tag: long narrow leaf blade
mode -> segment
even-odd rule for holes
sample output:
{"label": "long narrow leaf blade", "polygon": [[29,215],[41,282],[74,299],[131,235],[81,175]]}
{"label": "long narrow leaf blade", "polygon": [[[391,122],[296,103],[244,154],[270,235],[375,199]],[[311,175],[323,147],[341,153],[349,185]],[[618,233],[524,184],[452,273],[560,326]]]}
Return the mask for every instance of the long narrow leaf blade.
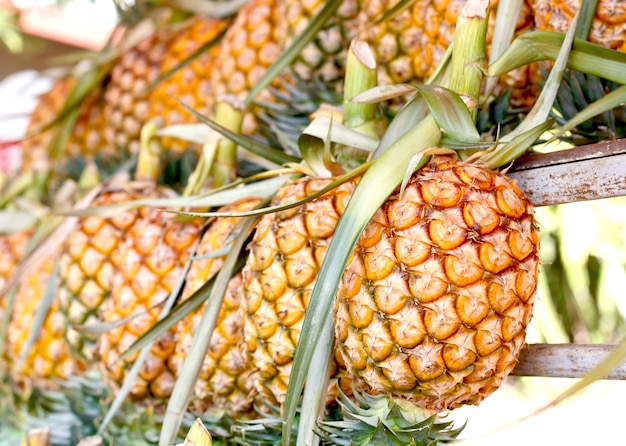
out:
{"label": "long narrow leaf blade", "polygon": [[177,99],[182,106],[199,120],[207,125],[211,128],[240,146],[255,154],[262,156],[271,161],[277,164],[282,164],[292,162],[298,162],[299,159],[274,148],[261,144],[253,139],[241,134],[232,131],[209,119],[196,111],[192,108]]}
{"label": "long narrow leaf blade", "polygon": [[558,91],[565,68],[572,55],[572,45],[579,17],[578,12],[572,21],[570,28],[562,41],[562,44],[558,51],[554,66],[537,101],[533,106],[531,110],[521,123],[510,133],[503,138],[503,141],[509,141],[521,134],[544,123],[548,118]]}

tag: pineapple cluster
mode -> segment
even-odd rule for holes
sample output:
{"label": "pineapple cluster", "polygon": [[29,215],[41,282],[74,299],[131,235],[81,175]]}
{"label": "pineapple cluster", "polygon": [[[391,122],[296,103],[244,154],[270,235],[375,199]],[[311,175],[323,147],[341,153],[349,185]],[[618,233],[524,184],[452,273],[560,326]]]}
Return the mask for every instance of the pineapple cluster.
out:
{"label": "pineapple cluster", "polygon": [[[40,101],[31,118],[30,137],[24,141],[24,161],[17,175],[36,178],[7,209],[35,196],[41,221],[0,236],[0,272],[3,372],[13,398],[26,401],[38,392],[64,392],[68,381],[96,372],[109,389],[97,404],[107,405],[121,391],[140,415],[159,426],[206,309],[199,305],[154,335],[149,349],[127,356],[128,349],[162,322],[173,302],[183,308],[214,282],[243,215],[263,205],[265,196],[239,199],[217,209],[232,216],[211,218],[165,213],[155,207],[136,204],[137,200],[180,199],[179,191],[161,183],[166,172],[158,166],[164,159],[190,152],[204,160],[200,146],[170,136],[145,138],[146,125],[163,127],[197,121],[179,102],[213,118],[218,104],[242,102],[281,53],[313,20],[325,2],[253,0],[242,5],[234,17],[220,18],[196,16],[181,23],[168,23],[147,38],[107,59],[90,91],[74,104],[65,101],[84,86],[84,78],[63,77]],[[503,174],[447,155],[435,155],[389,196],[366,227],[350,257],[334,301],[334,341],[325,406],[329,420],[318,425],[319,435],[332,444],[343,429],[369,443],[371,426],[361,421],[382,404],[402,429],[428,441],[451,440],[457,433],[436,419],[437,412],[479,402],[496,390],[515,366],[531,318],[538,273],[538,228],[531,203],[515,183]],[[259,435],[254,420],[283,406],[307,309],[331,239],[360,178],[349,180],[319,195],[338,179],[308,175],[287,181],[269,203],[282,209],[258,218],[230,278],[187,410],[194,415],[215,421],[216,432],[228,439],[235,432]],[[380,83],[421,82],[432,74],[453,38],[454,26],[465,1],[414,1],[387,20],[376,21],[397,6],[391,1],[345,1],[295,60],[241,117],[241,132],[258,140],[262,126],[257,107],[286,100],[298,85],[322,85],[330,91],[342,93],[348,43],[358,36],[374,50]],[[568,2],[525,1],[517,26],[518,32],[533,29],[564,30],[572,17]],[[614,2],[601,0],[591,39],[611,48],[624,48],[613,36],[626,25],[609,13]],[[119,174],[89,190],[83,183],[94,183],[89,167],[103,159],[125,161],[138,154],[134,178]],[[538,71],[528,68],[502,80],[499,91],[512,86],[515,105],[529,105]],[[60,208],[69,200],[75,208],[90,207],[102,210],[60,220],[43,211],[42,207]],[[76,162],[85,168],[77,186],[69,177]],[[347,421],[337,422],[337,401],[350,411]],[[416,424],[412,418],[419,406],[427,415]],[[140,444],[152,444],[142,429]],[[613,35],[600,25],[610,21]],[[73,444],[66,437],[54,444]]]}

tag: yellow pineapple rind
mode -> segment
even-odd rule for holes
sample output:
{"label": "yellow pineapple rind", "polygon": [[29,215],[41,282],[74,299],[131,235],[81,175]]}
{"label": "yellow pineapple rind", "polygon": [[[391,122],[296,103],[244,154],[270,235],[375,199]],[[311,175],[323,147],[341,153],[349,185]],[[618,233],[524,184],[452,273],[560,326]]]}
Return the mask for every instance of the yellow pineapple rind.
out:
{"label": "yellow pineapple rind", "polygon": [[343,362],[359,387],[368,392],[386,393],[406,399],[432,410],[455,408],[463,404],[476,404],[497,389],[513,368],[524,343],[525,330],[531,317],[538,272],[538,231],[531,203],[513,182],[501,174],[441,157],[436,157],[412,177],[402,196],[393,195],[383,206],[358,242],[339,289],[336,302],[336,338]]}
{"label": "yellow pineapple rind", "polygon": [[[207,353],[200,372],[189,407],[193,413],[200,414],[224,411],[233,417],[244,415],[252,410],[253,393],[248,376],[251,370],[250,363],[245,361],[240,350],[243,337],[244,318],[242,305],[243,295],[241,274],[236,274],[229,282]],[[217,218],[209,227],[201,239],[196,255],[199,257],[224,248],[238,221],[238,217]],[[197,258],[192,264],[187,275],[187,280],[182,296],[183,300],[188,298],[217,273],[223,262],[223,257]],[[175,373],[178,374],[191,347],[195,331],[204,313],[201,307],[178,324],[177,331],[179,337],[174,354]],[[261,200],[256,198],[247,198],[219,208],[219,212],[243,212],[254,208]]]}

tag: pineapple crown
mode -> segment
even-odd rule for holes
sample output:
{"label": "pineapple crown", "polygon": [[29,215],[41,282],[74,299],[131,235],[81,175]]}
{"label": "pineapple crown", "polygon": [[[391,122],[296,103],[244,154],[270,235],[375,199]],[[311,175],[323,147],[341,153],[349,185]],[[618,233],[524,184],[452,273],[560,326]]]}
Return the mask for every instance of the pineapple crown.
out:
{"label": "pineapple crown", "polygon": [[451,422],[440,422],[437,414],[432,414],[405,400],[390,398],[385,395],[373,395],[363,394],[353,389],[353,400],[340,391],[339,402],[342,412],[342,418],[337,421],[318,421],[316,432],[325,443],[340,445],[368,444],[375,445],[409,445],[416,446],[435,445],[439,443],[446,443],[453,440],[458,436],[465,426],[454,429]]}

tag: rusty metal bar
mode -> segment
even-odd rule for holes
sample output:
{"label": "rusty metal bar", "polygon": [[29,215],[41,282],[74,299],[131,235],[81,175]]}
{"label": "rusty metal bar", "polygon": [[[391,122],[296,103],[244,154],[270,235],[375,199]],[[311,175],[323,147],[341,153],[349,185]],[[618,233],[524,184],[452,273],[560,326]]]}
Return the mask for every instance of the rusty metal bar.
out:
{"label": "rusty metal bar", "polygon": [[[575,378],[580,378],[590,371],[610,354],[615,346],[608,344],[527,344],[522,351],[518,363],[511,375],[522,376]],[[626,380],[626,361],[613,369],[605,379],[616,380]]]}
{"label": "rusty metal bar", "polygon": [[508,172],[509,176],[517,180],[521,189],[525,191],[535,206],[540,206],[613,197],[626,195],[626,139],[603,142],[552,153],[528,155],[518,159]]}

